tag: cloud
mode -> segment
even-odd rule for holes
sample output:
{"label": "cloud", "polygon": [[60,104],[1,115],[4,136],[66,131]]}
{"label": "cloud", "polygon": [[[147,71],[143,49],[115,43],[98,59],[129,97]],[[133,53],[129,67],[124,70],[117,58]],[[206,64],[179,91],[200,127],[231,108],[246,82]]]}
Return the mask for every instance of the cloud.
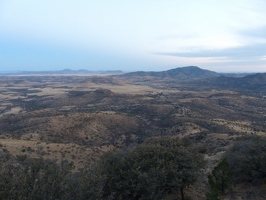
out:
{"label": "cloud", "polygon": [[42,1],[29,0],[19,1],[0,1],[0,68],[12,66],[19,68],[24,62],[24,66],[45,65],[66,68],[70,66],[93,67],[98,68],[117,67],[125,69],[130,68],[156,68],[161,66],[170,67],[178,65],[195,65],[205,63],[213,64],[217,62],[226,65],[233,61],[236,65],[238,61],[265,61],[266,37],[266,27],[265,0],[233,0],[229,3],[224,1],[201,0],[193,1],[123,1],[119,0],[109,1],[68,1],[60,0],[54,1],[50,0]]}
{"label": "cloud", "polygon": [[262,57],[261,60],[265,60],[266,62],[266,55]]}
{"label": "cloud", "polygon": [[239,47],[230,48],[224,49],[202,50],[186,52],[160,52],[155,54],[162,55],[170,56],[183,57],[190,57],[188,58],[197,57],[221,57],[229,59],[235,59],[246,58],[244,59],[255,57],[261,57],[266,55],[266,43],[260,43],[262,44],[257,44],[247,45]]}

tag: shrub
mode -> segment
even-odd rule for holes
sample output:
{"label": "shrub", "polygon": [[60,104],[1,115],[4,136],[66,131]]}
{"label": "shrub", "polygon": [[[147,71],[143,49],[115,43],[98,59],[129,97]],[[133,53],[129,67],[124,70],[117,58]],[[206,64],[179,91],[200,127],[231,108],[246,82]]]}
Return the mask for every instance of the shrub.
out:
{"label": "shrub", "polygon": [[226,152],[225,157],[228,162],[230,169],[232,170],[233,180],[237,183],[245,181],[246,182],[251,182],[255,180],[259,180],[264,181],[266,180],[266,139],[261,137],[255,136],[248,137],[244,137],[239,140]]}

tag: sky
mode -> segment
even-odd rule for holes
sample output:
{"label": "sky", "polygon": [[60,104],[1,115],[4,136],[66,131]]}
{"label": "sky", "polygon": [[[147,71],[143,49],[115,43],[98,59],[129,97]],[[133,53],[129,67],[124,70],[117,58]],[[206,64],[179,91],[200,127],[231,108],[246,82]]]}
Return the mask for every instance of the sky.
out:
{"label": "sky", "polygon": [[0,71],[34,71],[71,69],[75,70],[84,69],[93,71],[106,70],[141,71],[161,71],[184,66],[197,66],[201,68],[219,72],[266,72],[266,0],[258,0],[163,0],[78,0],[0,0]]}

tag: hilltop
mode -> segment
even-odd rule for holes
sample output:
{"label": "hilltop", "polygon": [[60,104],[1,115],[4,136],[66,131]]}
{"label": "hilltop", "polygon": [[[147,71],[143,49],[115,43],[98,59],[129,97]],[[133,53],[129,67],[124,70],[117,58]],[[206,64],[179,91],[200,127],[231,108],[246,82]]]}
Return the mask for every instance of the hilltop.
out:
{"label": "hilltop", "polygon": [[213,71],[202,69],[198,67],[194,66],[190,66],[186,67],[183,67],[167,70],[166,71],[154,72],[155,71],[149,72],[142,71],[127,73],[120,76],[125,77],[138,77],[148,76],[160,78],[171,78],[179,80],[198,79],[214,77],[218,77],[220,76],[219,73],[217,73]]}

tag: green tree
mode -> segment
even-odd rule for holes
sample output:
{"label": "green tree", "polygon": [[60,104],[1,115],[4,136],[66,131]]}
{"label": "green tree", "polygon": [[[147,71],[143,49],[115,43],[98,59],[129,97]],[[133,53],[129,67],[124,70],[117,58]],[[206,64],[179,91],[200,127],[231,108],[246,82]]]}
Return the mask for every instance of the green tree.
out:
{"label": "green tree", "polygon": [[218,198],[220,194],[224,194],[225,190],[229,188],[231,186],[231,182],[232,174],[228,163],[226,159],[223,159],[212,171],[212,173],[208,175],[208,182],[210,186],[210,191],[207,195],[207,199],[211,200],[220,199]]}
{"label": "green tree", "polygon": [[114,199],[157,199],[161,198],[169,193],[174,189],[179,188],[181,193],[182,199],[184,199],[184,188],[194,183],[205,164],[205,162],[202,155],[194,151],[188,147],[182,144],[181,140],[169,138],[160,138],[151,140],[140,145],[130,152],[126,153],[120,151],[118,152],[112,152],[105,156],[101,164],[102,172],[105,180],[103,188],[103,198]]}

